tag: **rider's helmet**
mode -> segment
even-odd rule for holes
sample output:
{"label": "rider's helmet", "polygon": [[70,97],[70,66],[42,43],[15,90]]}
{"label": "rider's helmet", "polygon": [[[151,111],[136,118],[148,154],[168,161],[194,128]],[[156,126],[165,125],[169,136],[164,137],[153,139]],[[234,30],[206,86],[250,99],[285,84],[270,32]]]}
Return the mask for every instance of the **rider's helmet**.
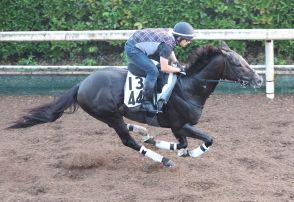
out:
{"label": "rider's helmet", "polygon": [[174,27],[172,32],[175,37],[178,38],[180,37],[180,39],[192,40],[194,36],[194,30],[193,28],[189,23],[185,22],[181,22],[177,23]]}

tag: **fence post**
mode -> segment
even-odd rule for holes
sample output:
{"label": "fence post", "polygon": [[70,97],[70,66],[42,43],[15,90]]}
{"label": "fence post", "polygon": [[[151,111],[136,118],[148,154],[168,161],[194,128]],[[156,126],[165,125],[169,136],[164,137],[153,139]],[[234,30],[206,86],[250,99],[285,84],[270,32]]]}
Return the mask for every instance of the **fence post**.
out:
{"label": "fence post", "polygon": [[273,40],[269,40],[265,41],[265,48],[266,72],[266,96],[271,99],[275,98],[274,97],[274,55]]}

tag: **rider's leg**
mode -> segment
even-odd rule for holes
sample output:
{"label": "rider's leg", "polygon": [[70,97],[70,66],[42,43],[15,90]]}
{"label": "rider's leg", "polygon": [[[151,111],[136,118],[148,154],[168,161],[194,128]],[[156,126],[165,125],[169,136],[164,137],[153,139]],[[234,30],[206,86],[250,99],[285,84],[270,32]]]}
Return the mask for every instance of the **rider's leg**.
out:
{"label": "rider's leg", "polygon": [[149,112],[156,112],[156,109],[154,108],[153,101],[154,86],[155,86],[153,83],[148,81],[146,76],[146,79],[144,85],[143,91],[142,95],[143,93],[143,98],[142,105],[145,110]]}
{"label": "rider's leg", "polygon": [[143,94],[143,101],[142,105],[145,110],[150,112],[154,112],[158,111],[154,108],[153,101],[153,95],[154,89],[159,72],[157,68],[153,62],[148,58],[148,56],[138,49],[134,48],[130,53],[126,52],[130,60],[137,65],[138,69],[139,68],[146,73],[146,78],[144,83]]}

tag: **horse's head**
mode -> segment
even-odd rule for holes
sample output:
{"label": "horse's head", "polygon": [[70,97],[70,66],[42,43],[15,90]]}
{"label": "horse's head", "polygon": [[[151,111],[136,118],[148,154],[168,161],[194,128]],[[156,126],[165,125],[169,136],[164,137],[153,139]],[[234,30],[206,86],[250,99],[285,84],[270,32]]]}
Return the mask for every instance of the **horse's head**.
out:
{"label": "horse's head", "polygon": [[254,87],[260,87],[262,84],[263,80],[249,65],[244,58],[234,51],[230,49],[226,43],[222,42],[221,46],[219,48],[221,51],[224,57],[225,61],[225,67],[223,75],[223,78],[228,80],[237,81],[244,87],[248,85]]}

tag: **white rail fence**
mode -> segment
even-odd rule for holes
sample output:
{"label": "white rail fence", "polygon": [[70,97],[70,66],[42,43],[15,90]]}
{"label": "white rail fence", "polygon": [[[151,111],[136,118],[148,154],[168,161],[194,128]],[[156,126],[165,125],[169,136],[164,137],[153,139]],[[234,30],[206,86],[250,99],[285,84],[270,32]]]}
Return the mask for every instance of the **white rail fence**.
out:
{"label": "white rail fence", "polygon": [[[266,81],[266,94],[268,98],[273,99],[274,97],[274,74],[282,72],[292,73],[293,71],[294,65],[286,65],[282,66],[274,65],[274,40],[294,40],[294,29],[219,29],[217,30],[195,30],[195,40],[261,40],[265,41],[265,65],[257,65],[252,67],[255,68],[261,73],[265,73]],[[97,40],[126,40],[136,30],[105,30],[101,31],[29,31],[7,32],[0,32],[0,42],[34,41],[74,41]],[[78,74],[80,70],[88,70],[100,68],[101,66],[86,67],[82,66],[63,66],[59,67],[53,66],[45,66],[43,67],[37,66],[38,69],[44,74],[56,69],[69,70],[73,73],[72,69],[75,69]],[[36,68],[36,67],[6,66],[0,66],[0,70],[2,70],[2,74],[9,74],[14,68],[24,69],[23,73],[27,72],[29,68]],[[265,72],[263,69],[265,66]],[[275,72],[275,68],[278,70]]]}
{"label": "white rail fence", "polygon": [[[95,70],[102,68],[112,67],[110,66],[69,66],[65,65],[59,66],[60,65],[50,66],[42,66],[20,65],[0,65],[0,75],[42,75],[46,74],[46,75],[50,74],[55,75],[85,75],[89,74]],[[294,65],[274,65],[275,69],[275,75],[292,74],[294,74]],[[266,72],[265,65],[249,65],[254,69],[255,69],[258,74],[265,74]],[[115,65],[115,67],[122,68],[127,68],[127,66],[121,66]]]}

